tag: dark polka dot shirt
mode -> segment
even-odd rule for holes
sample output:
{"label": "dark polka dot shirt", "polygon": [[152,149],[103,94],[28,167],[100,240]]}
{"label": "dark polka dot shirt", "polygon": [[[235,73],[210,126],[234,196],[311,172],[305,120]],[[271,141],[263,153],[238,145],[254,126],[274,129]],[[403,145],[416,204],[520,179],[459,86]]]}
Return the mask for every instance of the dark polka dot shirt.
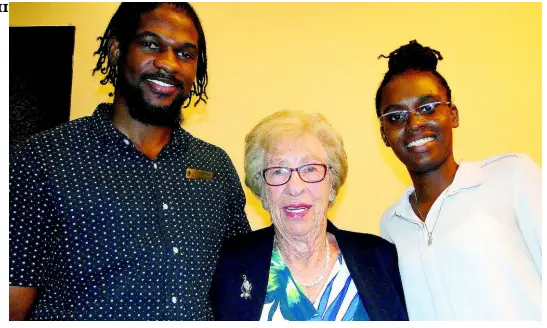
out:
{"label": "dark polka dot shirt", "polygon": [[219,250],[224,239],[251,230],[244,212],[245,198],[236,170],[227,154],[219,148],[193,137],[181,128],[174,130],[171,142],[163,148],[156,160],[145,157],[111,122],[111,105],[102,103],[91,116],[72,121],[30,138],[10,153],[9,202],[10,221],[9,236],[10,286],[37,287],[39,292],[38,300],[30,319],[41,320],[212,320],[208,293]]}

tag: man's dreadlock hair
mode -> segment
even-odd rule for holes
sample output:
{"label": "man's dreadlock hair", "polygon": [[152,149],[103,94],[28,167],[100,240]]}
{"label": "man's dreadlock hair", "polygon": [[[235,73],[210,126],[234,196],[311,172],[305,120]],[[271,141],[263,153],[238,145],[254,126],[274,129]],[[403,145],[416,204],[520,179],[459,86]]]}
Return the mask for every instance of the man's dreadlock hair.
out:
{"label": "man's dreadlock hair", "polygon": [[[189,107],[193,95],[199,97],[194,104],[195,107],[202,99],[205,103],[207,98],[206,89],[208,83],[207,66],[206,43],[204,33],[199,19],[195,11],[191,5],[185,2],[163,3],[151,3],[123,2],[113,16],[103,36],[97,38],[100,42],[99,48],[93,55],[99,55],[98,61],[93,71],[93,75],[99,70],[105,77],[99,82],[103,85],[110,83],[116,88],[118,73],[118,66],[112,64],[109,59],[109,44],[111,39],[117,39],[119,43],[121,52],[121,56],[125,56],[129,45],[139,27],[141,14],[151,11],[164,4],[168,4],[184,12],[193,22],[198,34],[198,51],[199,49],[196,77],[196,80],[184,107]],[[112,92],[109,96],[113,96]]]}
{"label": "man's dreadlock hair", "polygon": [[385,74],[382,82],[376,94],[376,110],[378,118],[381,115],[380,110],[381,96],[383,88],[388,84],[395,75],[410,70],[415,70],[429,72],[435,75],[446,90],[448,101],[451,102],[451,90],[443,76],[436,70],[438,60],[444,59],[439,51],[421,45],[416,40],[412,40],[408,44],[404,45],[390,53],[389,56],[381,55],[377,58],[389,58],[388,63],[388,70]]}

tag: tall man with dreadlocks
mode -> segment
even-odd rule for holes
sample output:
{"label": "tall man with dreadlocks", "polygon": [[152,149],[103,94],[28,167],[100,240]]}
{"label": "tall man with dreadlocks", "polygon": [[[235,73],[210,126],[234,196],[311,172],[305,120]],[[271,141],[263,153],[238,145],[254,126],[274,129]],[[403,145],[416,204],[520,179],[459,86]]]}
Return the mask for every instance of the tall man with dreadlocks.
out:
{"label": "tall man with dreadlocks", "polygon": [[452,100],[451,91],[446,80],[436,69],[441,53],[412,41],[389,54],[389,68],[377,92],[376,107],[382,139],[406,167],[414,185],[405,190],[400,200],[385,212],[381,221],[381,235],[397,246],[400,270],[410,320],[541,320],[542,263],[541,212],[541,169],[525,154],[506,154],[475,162],[454,161],[452,129],[459,126],[459,112]]}
{"label": "tall man with dreadlocks", "polygon": [[91,116],[72,121],[30,138],[10,154],[10,319],[59,320],[207,320],[212,318],[208,297],[209,286],[220,248],[225,238],[250,230],[244,211],[245,198],[236,170],[226,153],[217,147],[195,138],[181,128],[181,106],[188,106],[194,97],[206,101],[207,71],[206,42],[200,22],[192,7],[186,3],[122,3],[113,17],[104,35],[100,38],[99,59],[95,70],[107,75],[100,83],[115,85],[113,104],[100,104]]}

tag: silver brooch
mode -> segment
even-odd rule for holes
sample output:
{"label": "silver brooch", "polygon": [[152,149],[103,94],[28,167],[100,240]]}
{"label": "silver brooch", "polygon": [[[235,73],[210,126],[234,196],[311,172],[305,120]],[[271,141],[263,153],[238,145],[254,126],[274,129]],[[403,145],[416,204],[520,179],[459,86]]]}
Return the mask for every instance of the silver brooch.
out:
{"label": "silver brooch", "polygon": [[252,284],[248,281],[246,275],[242,275],[243,282],[241,286],[241,290],[242,292],[240,295],[241,298],[247,299],[251,297]]}

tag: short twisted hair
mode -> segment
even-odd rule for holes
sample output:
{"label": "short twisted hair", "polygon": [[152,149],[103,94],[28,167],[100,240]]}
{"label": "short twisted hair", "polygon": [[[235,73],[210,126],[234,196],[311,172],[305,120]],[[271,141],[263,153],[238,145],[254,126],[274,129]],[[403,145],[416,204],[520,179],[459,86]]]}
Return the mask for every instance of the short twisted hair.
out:
{"label": "short twisted hair", "polygon": [[424,47],[415,40],[412,40],[407,44],[400,47],[392,52],[387,56],[381,55],[377,58],[388,58],[388,70],[385,74],[376,94],[376,112],[378,117],[381,115],[380,108],[382,92],[384,88],[391,80],[394,76],[409,70],[415,70],[427,72],[434,74],[445,89],[447,94],[447,101],[451,102],[451,90],[446,80],[436,69],[438,61],[443,59],[443,58],[440,52],[434,49],[428,47]]}

